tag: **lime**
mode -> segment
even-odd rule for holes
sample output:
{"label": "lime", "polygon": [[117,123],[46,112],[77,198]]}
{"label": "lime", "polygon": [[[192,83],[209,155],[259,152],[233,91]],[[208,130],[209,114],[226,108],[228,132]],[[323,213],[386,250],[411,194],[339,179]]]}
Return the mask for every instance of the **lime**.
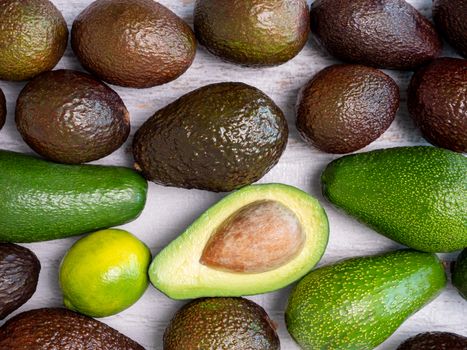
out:
{"label": "lime", "polygon": [[147,272],[151,257],[150,251],[146,245],[129,232],[116,229],[108,229],[95,232],[79,240],[72,246],[63,259],[60,269],[60,285],[63,293],[64,305],[70,309],[92,317],[103,317],[113,315],[120,312],[135,303],[144,293],[148,285],[148,277]]}

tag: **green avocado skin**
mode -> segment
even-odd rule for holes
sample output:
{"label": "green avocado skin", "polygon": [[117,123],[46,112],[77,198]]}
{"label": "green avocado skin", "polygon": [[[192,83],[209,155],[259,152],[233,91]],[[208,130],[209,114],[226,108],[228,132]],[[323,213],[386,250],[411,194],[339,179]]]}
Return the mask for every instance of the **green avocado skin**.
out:
{"label": "green avocado skin", "polygon": [[371,350],[383,342],[410,316],[436,297],[447,283],[443,266],[436,255],[410,250],[401,250],[376,256],[354,258],[315,270],[303,278],[291,293],[286,312],[286,324],[291,335],[304,350]]}
{"label": "green avocado skin", "polygon": [[465,248],[459,256],[453,270],[452,277],[452,281],[453,285],[457,288],[459,292],[463,297],[463,298],[467,300],[467,248]]}
{"label": "green avocado skin", "polygon": [[288,134],[288,126],[283,112],[268,96],[254,87],[241,83],[228,82],[204,86],[183,96],[157,112],[136,132],[133,144],[133,152],[137,165],[147,179],[163,185],[187,188],[195,188],[218,192],[227,192],[255,182],[268,172],[278,161],[286,146]]}
{"label": "green avocado skin", "polygon": [[53,163],[18,153],[0,150],[0,159],[0,221],[2,225],[0,232],[0,242],[35,242],[62,238],[122,224],[135,219],[142,211],[146,201],[147,183],[139,174],[129,168],[91,165],[65,165]]}
{"label": "green avocado skin", "polygon": [[430,252],[450,252],[462,249],[467,246],[467,176],[467,158],[452,151],[425,146],[386,149],[346,156],[336,160],[329,164],[321,176],[324,195],[336,206],[389,238],[414,249]]}

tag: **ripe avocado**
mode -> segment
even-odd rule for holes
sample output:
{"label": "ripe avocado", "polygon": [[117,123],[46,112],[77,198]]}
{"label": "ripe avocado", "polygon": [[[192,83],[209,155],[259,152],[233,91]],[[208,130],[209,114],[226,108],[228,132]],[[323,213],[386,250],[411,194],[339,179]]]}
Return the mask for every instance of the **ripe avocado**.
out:
{"label": "ripe avocado", "polygon": [[460,154],[435,147],[419,146],[386,149],[346,156],[336,160],[329,164],[322,174],[323,193],[332,203],[384,235],[400,243],[421,251],[434,252],[451,252],[467,247],[467,234],[466,223],[467,203],[466,199],[467,193],[467,159]]}
{"label": "ripe avocado", "polygon": [[0,131],[5,124],[7,112],[6,106],[6,102],[5,97],[2,90],[0,88]]}
{"label": "ripe avocado", "polygon": [[318,262],[323,254],[327,244],[329,231],[326,213],[317,200],[297,188],[281,184],[263,184],[248,186],[229,195],[213,206],[203,214],[175,240],[156,256],[149,269],[149,276],[154,286],[173,299],[185,299],[210,296],[239,296],[263,293],[279,289],[299,279],[313,268]]}
{"label": "ripe avocado", "polygon": [[187,304],[177,312],[166,329],[163,342],[164,350],[188,350],[205,349],[228,350],[280,350],[280,341],[272,321],[262,307],[249,300],[241,298],[204,298],[195,300]]}
{"label": "ripe avocado", "polygon": [[442,47],[442,43],[433,25],[414,8],[404,0],[315,0],[311,6],[311,29],[319,41],[330,54],[344,61],[363,64],[381,68],[408,70],[415,68],[438,56]]}
{"label": "ripe avocado", "polygon": [[300,92],[297,105],[297,127],[303,138],[319,149],[329,153],[349,153],[359,150],[374,141],[386,131],[393,121],[399,106],[399,88],[393,79],[377,69],[359,65],[340,64],[327,67],[310,80]]}
{"label": "ripe avocado", "polygon": [[136,133],[133,144],[133,153],[138,167],[147,179],[163,185],[187,188],[194,188],[220,192],[227,192],[252,183],[264,176],[278,161],[286,146],[288,134],[288,126],[283,113],[277,105],[261,91],[247,84],[230,82],[208,85],[187,94],[155,113]]}
{"label": "ripe avocado", "polygon": [[29,300],[36,290],[41,266],[39,261],[34,253],[28,249],[14,244],[4,243],[0,243],[0,319],[3,319]]}
{"label": "ripe avocado", "polygon": [[45,158],[61,163],[78,164],[96,160],[108,155],[120,147],[128,137],[130,130],[130,123],[129,114],[123,102],[116,92],[87,74],[70,70],[59,70],[43,73],[28,83],[21,92],[18,98],[16,108],[16,124],[21,135],[28,145]]}
{"label": "ripe avocado", "polygon": [[467,338],[463,336],[457,334],[444,332],[428,332],[426,333],[422,333],[410,338],[400,345],[396,350],[431,350],[429,349],[438,350],[467,350]]}
{"label": "ripe avocado", "polygon": [[417,71],[412,78],[408,92],[408,109],[415,122],[420,128],[424,137],[432,144],[458,152],[467,152],[467,60],[452,58],[439,58]]}
{"label": "ripe avocado", "polygon": [[112,84],[136,88],[145,88],[167,83],[179,77],[190,67],[194,59],[196,51],[196,41],[193,31],[184,21],[166,7],[152,0],[97,0],[90,4],[76,19],[73,24],[71,36],[71,44],[76,55],[83,66],[99,78]]}
{"label": "ripe avocado", "polygon": [[454,268],[452,274],[452,281],[453,285],[457,288],[460,294],[467,300],[467,248],[465,248],[459,256],[456,263],[454,264]]}
{"label": "ripe avocado", "polygon": [[144,350],[143,347],[119,332],[103,323],[83,315],[61,308],[44,308],[24,312],[15,316],[6,322],[0,329],[0,349],[17,350],[23,350],[27,349],[34,350],[68,349],[73,350],[81,349],[94,350]]}
{"label": "ripe avocado", "polygon": [[196,0],[194,14],[194,26],[196,35],[200,43],[206,47],[209,51],[225,60],[248,66],[272,66],[284,63],[296,56],[302,49],[307,42],[309,30],[309,20],[308,7],[305,0],[287,0],[283,1],[269,0]]}
{"label": "ripe avocado", "polygon": [[451,45],[462,55],[467,58],[467,2],[464,0],[434,0],[433,7],[433,18],[438,29]]}
{"label": "ripe avocado", "polygon": [[29,79],[45,71],[51,70],[58,62],[66,49],[68,38],[68,30],[66,22],[59,10],[49,0],[2,0],[0,8],[0,79],[17,81]]}
{"label": "ripe avocado", "polygon": [[0,232],[0,242],[32,242],[62,238],[122,224],[135,219],[142,211],[146,201],[147,183],[139,174],[128,168],[91,165],[65,165],[53,163],[18,153],[0,150],[0,217],[2,225]]}
{"label": "ripe avocado", "polygon": [[354,258],[314,270],[301,280],[290,295],[286,312],[286,325],[291,335],[304,350],[327,349],[352,350],[371,350],[388,338],[406,319],[436,297],[446,285],[446,278],[443,266],[435,255],[411,250],[402,250],[375,256]]}

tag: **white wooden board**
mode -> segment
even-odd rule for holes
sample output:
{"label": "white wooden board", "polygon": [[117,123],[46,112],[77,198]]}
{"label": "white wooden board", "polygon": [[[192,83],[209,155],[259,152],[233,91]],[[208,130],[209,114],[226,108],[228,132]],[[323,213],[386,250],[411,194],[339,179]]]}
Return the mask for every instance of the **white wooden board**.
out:
{"label": "white wooden board", "polygon": [[[276,167],[259,182],[280,182],[296,186],[317,197],[324,206],[329,217],[331,233],[329,245],[320,265],[331,263],[343,258],[382,252],[398,248],[397,244],[383,237],[339,212],[323,199],[320,191],[319,176],[326,164],[336,157],[318,151],[308,146],[300,139],[295,128],[294,106],[298,89],[319,70],[337,61],[320,50],[311,38],[303,51],[291,61],[279,67],[263,69],[244,68],[223,62],[207,53],[204,48],[199,48],[193,66],[180,79],[163,86],[141,90],[113,87],[124,100],[131,114],[132,135],[143,122],[157,110],[182,95],[206,84],[225,81],[240,81],[256,86],[271,96],[286,113],[291,131],[287,150]],[[151,183],[146,208],[139,219],[122,227],[137,235],[150,247],[154,255],[186,228],[196,217],[224,195],[201,191],[162,187]],[[172,315],[184,303],[171,300],[150,286],[141,300],[129,309],[115,316],[101,320],[139,342],[147,349],[162,350],[162,336],[165,328]],[[437,330],[456,332],[467,336],[467,304],[450,285],[438,298],[403,324],[395,334],[377,349],[382,350],[393,350],[404,339],[420,332]],[[58,270],[61,259],[76,238],[26,245],[37,254],[42,264],[42,269],[37,291],[30,301],[16,312],[40,307],[61,306],[61,295],[58,283]],[[401,108],[393,125],[381,138],[371,145],[366,150],[407,145],[426,144],[406,113],[406,90],[410,77],[410,72],[387,71],[401,86]],[[7,124],[0,133],[0,148],[32,153],[31,149],[22,141],[14,125],[14,109],[17,96],[24,84],[0,81],[0,86],[6,94],[9,112]],[[277,292],[250,297],[264,307],[278,325],[282,349],[293,350],[298,348],[288,334],[283,321],[283,314],[290,287]],[[52,0],[63,13],[70,28],[74,19],[92,0]],[[192,25],[193,0],[159,0]],[[126,145],[115,153],[95,163],[132,166],[132,158],[129,148],[132,136]],[[57,68],[82,69],[69,48]],[[412,5],[431,18],[431,0],[411,0]],[[454,51],[446,45],[444,55],[455,56]],[[445,260],[453,260],[456,254],[444,254]]]}

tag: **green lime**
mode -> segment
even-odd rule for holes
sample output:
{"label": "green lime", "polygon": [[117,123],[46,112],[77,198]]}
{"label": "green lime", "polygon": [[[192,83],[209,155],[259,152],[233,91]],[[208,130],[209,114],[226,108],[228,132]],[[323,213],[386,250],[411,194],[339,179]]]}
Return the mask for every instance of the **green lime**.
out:
{"label": "green lime", "polygon": [[93,233],[79,240],[72,246],[63,259],[60,269],[60,285],[63,293],[64,305],[70,309],[92,317],[103,317],[113,315],[127,308],[136,302],[144,293],[148,285],[148,277],[147,272],[151,257],[150,251],[146,245],[127,231],[115,229],[108,229]]}

